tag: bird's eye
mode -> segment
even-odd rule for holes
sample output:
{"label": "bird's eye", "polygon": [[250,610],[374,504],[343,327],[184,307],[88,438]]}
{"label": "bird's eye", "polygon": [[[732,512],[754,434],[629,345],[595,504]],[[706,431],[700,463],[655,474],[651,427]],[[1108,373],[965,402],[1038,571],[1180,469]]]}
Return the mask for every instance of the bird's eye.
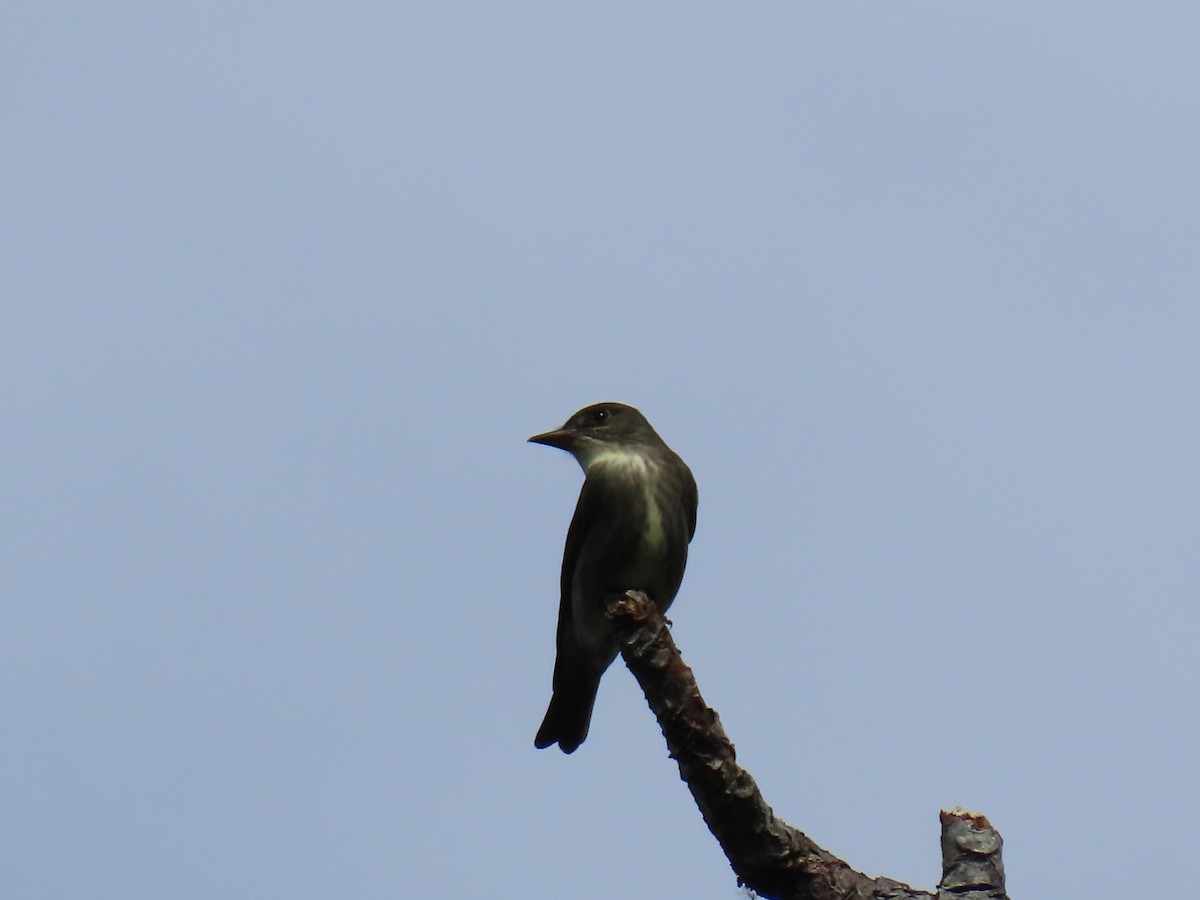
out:
{"label": "bird's eye", "polygon": [[610,417],[610,412],[606,409],[599,409],[594,414],[595,419],[599,424],[604,422]]}

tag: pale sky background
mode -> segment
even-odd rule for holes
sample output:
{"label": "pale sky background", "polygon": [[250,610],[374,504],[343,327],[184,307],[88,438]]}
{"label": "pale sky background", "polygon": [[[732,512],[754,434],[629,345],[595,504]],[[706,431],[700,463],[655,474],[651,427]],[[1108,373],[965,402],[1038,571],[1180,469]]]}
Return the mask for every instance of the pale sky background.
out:
{"label": "pale sky background", "polygon": [[693,469],[700,487],[699,527],[672,620],[684,656],[777,813],[859,869],[931,888],[939,876],[938,809],[959,804],[985,812],[1002,833],[1013,898],[1131,897],[1190,877],[1197,841],[1200,661],[1200,4],[1186,3],[623,4],[6,3],[1,14],[0,525],[0,896],[26,898],[738,897],[734,879],[679,777],[635,682],[620,663],[604,679],[589,740],[571,758],[531,745],[549,695],[560,551],[582,476],[568,455],[524,442],[588,403],[610,398],[638,405]]}

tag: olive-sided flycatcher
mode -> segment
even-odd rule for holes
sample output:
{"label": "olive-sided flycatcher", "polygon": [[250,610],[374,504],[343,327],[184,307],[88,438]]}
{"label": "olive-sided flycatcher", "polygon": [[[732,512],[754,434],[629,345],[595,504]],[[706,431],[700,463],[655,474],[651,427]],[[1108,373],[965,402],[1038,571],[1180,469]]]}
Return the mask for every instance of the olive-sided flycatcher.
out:
{"label": "olive-sided flycatcher", "polygon": [[674,598],[683,577],[689,543],[695,531],[698,494],[694,478],[684,461],[669,448],[637,409],[618,403],[600,403],[577,412],[559,429],[534,436],[528,440],[570,451],[584,470],[585,478],[566,540],[560,583],[561,590],[552,699],[534,743],[544,749],[557,742],[562,752],[572,753],[586,737],[601,676],[618,654],[616,639],[605,613],[607,602],[629,590],[644,591],[664,613]]}

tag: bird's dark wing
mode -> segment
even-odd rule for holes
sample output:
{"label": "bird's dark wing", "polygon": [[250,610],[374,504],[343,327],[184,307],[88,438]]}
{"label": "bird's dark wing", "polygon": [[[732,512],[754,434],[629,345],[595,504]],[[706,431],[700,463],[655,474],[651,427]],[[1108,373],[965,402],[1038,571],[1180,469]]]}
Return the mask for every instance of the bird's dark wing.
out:
{"label": "bird's dark wing", "polygon": [[560,603],[558,629],[560,643],[566,633],[570,633],[572,614],[572,585],[580,553],[589,533],[599,519],[602,498],[598,480],[585,478],[567,534],[560,578]]}
{"label": "bird's dark wing", "polygon": [[557,742],[565,753],[572,753],[586,737],[603,666],[597,668],[579,644],[574,619],[573,584],[580,557],[584,547],[606,514],[605,491],[596,479],[585,479],[568,532],[564,552],[560,588],[561,592],[556,641],[557,650],[553,674],[553,694],[543,722],[535,738],[535,746],[542,749]]}
{"label": "bird's dark wing", "polygon": [[697,521],[698,489],[690,470],[686,470],[687,476],[683,490],[684,502],[688,515],[688,537],[689,543],[694,536]]}

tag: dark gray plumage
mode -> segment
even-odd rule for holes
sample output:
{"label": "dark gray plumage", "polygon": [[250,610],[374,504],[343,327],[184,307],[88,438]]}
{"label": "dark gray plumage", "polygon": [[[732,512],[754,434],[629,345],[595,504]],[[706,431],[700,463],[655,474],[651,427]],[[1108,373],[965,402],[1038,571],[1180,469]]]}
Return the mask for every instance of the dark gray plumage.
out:
{"label": "dark gray plumage", "polygon": [[534,743],[540,749],[557,743],[564,752],[572,753],[586,738],[600,677],[617,656],[617,643],[604,613],[608,601],[628,590],[644,590],[664,612],[674,599],[683,577],[689,543],[695,530],[698,493],[693,476],[683,460],[668,447],[638,410],[620,403],[600,403],[577,412],[559,429],[532,437],[528,440],[571,451],[585,472],[585,479],[567,536],[560,583],[561,590],[552,699]]}

